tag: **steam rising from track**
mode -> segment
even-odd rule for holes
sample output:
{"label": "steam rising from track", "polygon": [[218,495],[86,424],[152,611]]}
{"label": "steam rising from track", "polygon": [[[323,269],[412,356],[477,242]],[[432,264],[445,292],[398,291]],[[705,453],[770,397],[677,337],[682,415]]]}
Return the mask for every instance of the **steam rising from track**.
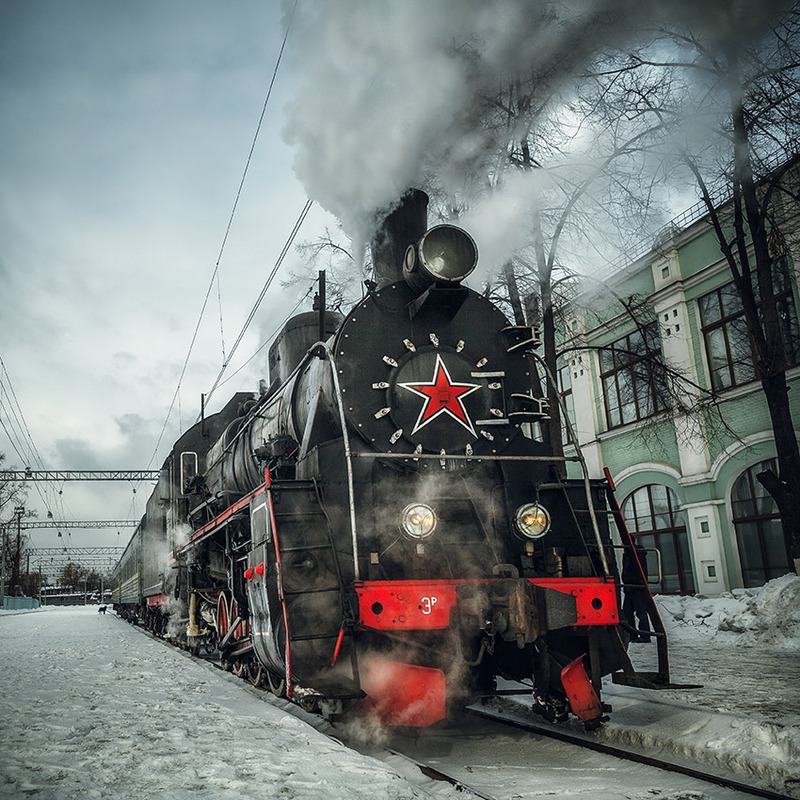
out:
{"label": "steam rising from track", "polygon": [[[290,108],[286,137],[298,146],[295,168],[310,197],[341,219],[345,231],[357,244],[368,240],[376,212],[393,204],[408,187],[435,184],[453,196],[464,190],[464,177],[491,152],[492,142],[480,119],[484,101],[515,81],[541,74],[554,86],[581,71],[599,50],[635,41],[642,31],[666,24],[691,26],[694,31],[717,37],[752,39],[786,3],[781,0],[671,0],[569,0],[565,2],[518,0],[405,0],[394,2],[344,0],[334,3],[306,1],[297,5],[292,24],[293,53],[302,86]],[[530,192],[516,185],[509,196],[498,196],[496,209],[484,209],[483,219],[494,219],[495,242],[504,241],[497,228],[510,231],[527,209]],[[486,251],[479,237],[484,259],[503,259],[504,253]],[[513,239],[506,237],[508,253],[513,249]]]}

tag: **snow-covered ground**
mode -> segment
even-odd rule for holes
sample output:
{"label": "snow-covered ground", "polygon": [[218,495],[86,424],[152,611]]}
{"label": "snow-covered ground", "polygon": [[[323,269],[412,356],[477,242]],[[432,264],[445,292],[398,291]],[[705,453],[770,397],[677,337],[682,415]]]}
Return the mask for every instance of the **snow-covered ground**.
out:
{"label": "snow-covered ground", "polygon": [[[654,692],[610,685],[604,695],[615,707],[611,722],[599,735],[610,741],[620,741],[663,756],[706,765],[715,772],[732,771],[744,782],[756,782],[792,796],[800,797],[800,578],[789,574],[760,588],[735,590],[718,598],[663,596],[657,598],[670,645],[671,680],[678,684],[703,684],[703,689]],[[632,661],[638,669],[655,668],[655,645],[635,644],[630,647]]]}
{"label": "snow-covered ground", "polygon": [[[446,784],[433,782],[399,761],[379,762],[341,746],[289,711],[283,701],[265,702],[242,682],[142,634],[114,616],[98,614],[94,606],[0,614],[0,797],[69,800],[76,798],[213,798],[217,800],[275,797],[285,800],[365,798],[380,800],[432,797],[443,800],[469,797]],[[629,742],[673,756],[739,772],[742,781],[758,778],[763,784],[800,798],[800,578],[788,575],[757,590],[741,590],[717,599],[664,597],[659,600],[671,645],[673,681],[704,684],[704,690],[652,692],[609,686],[605,697],[615,705],[612,719],[599,736]],[[646,667],[656,648],[634,644],[631,652],[637,665]]]}
{"label": "snow-covered ground", "polygon": [[278,798],[285,800],[405,800],[431,796],[444,800],[454,800],[456,792],[447,784],[435,783],[418,774],[419,787],[411,779],[337,743],[276,704],[262,701],[241,681],[145,635],[113,615],[98,614],[96,607],[63,607],[34,612],[5,614],[0,619],[0,797],[51,800],[84,800],[90,798],[181,800],[188,798],[231,800]]}

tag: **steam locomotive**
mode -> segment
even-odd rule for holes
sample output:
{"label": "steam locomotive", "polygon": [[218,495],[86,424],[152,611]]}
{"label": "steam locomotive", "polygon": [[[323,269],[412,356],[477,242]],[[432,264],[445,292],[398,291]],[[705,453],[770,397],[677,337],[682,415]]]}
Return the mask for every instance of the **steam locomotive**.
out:
{"label": "steam locomotive", "polygon": [[589,728],[599,724],[610,709],[601,701],[601,679],[655,688],[669,684],[666,641],[653,604],[659,659],[657,673],[635,673],[625,650],[631,633],[620,619],[620,584],[614,551],[632,547],[607,480],[565,479],[564,464],[536,434],[549,409],[533,377],[538,344],[534,329],[511,325],[494,304],[462,283],[478,263],[475,243],[465,231],[446,224],[427,229],[427,196],[412,190],[385,221],[372,246],[377,280],[344,318],[323,308],[292,318],[269,352],[270,385],[257,396],[239,392],[220,412],[201,420],[175,442],[141,521],[113,575],[114,603],[119,614],[200,653],[219,658],[228,668],[287,697],[328,714],[366,713],[394,726],[429,726],[446,717],[450,707],[509,690],[530,692],[534,709],[554,721],[575,713]]}

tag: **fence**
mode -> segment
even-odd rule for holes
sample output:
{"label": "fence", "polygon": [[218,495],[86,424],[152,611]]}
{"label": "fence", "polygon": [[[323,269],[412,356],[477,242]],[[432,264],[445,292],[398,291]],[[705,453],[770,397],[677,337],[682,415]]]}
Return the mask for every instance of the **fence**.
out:
{"label": "fence", "polygon": [[40,604],[38,600],[34,598],[10,596],[5,596],[3,599],[3,610],[9,611],[16,610],[29,610],[39,608]]}

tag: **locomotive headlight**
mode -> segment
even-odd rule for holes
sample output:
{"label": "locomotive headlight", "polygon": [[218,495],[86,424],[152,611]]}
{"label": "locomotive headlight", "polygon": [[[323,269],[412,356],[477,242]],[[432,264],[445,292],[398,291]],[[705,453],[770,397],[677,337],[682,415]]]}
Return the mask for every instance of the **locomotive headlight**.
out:
{"label": "locomotive headlight", "polygon": [[438,521],[435,511],[429,506],[423,503],[414,503],[407,506],[403,511],[401,524],[403,532],[410,537],[417,540],[421,540],[426,538],[432,534],[436,527]]}
{"label": "locomotive headlight", "polygon": [[478,258],[477,246],[472,238],[466,231],[451,225],[438,225],[428,230],[416,245],[416,252],[412,246],[406,256],[404,271],[407,279],[416,273],[423,283],[437,282],[447,284],[458,284],[475,269]]}
{"label": "locomotive headlight", "polygon": [[537,539],[542,537],[549,531],[551,523],[549,512],[542,506],[536,503],[530,503],[520,507],[516,512],[515,521],[518,531],[525,537],[529,539]]}
{"label": "locomotive headlight", "polygon": [[427,231],[419,243],[418,248],[420,260],[434,279],[442,281],[455,282],[461,281],[473,271],[477,262],[477,248],[471,236],[460,228],[450,225],[439,225]]}

